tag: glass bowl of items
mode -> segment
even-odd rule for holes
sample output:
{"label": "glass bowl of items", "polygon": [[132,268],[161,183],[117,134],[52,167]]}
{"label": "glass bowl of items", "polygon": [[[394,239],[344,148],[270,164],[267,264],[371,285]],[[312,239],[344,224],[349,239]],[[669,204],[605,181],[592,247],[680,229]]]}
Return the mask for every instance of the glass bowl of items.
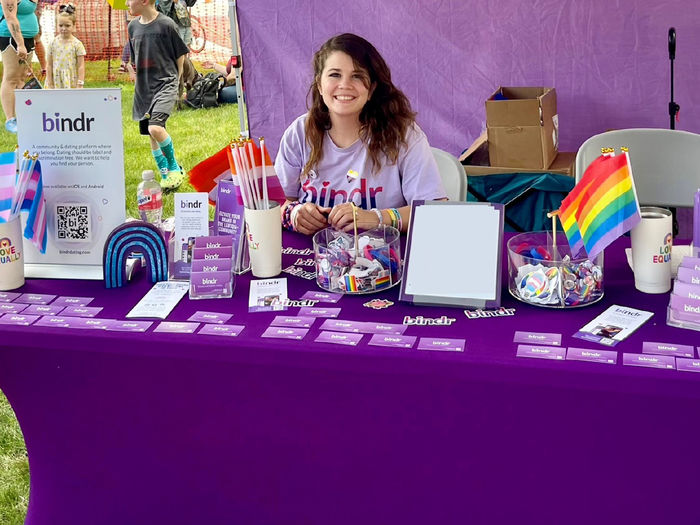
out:
{"label": "glass bowl of items", "polygon": [[367,294],[385,290],[400,282],[403,270],[400,243],[400,231],[390,226],[384,225],[377,228],[365,231],[355,235],[329,228],[317,232],[313,237],[313,242],[316,272],[316,280],[319,287],[327,291],[348,294]]}
{"label": "glass bowl of items", "polygon": [[592,261],[585,255],[572,256],[568,240],[563,232],[557,232],[555,243],[550,231],[522,233],[513,237],[507,242],[508,260],[508,288],[513,297],[523,302],[537,306],[553,308],[569,308],[587,306],[600,300],[604,295],[603,278],[603,253],[598,254]]}

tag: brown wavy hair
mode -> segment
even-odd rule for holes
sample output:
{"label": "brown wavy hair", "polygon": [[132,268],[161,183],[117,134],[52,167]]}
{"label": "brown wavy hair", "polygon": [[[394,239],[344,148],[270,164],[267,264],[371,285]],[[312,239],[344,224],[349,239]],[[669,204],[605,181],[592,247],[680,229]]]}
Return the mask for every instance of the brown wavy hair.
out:
{"label": "brown wavy hair", "polygon": [[322,159],[322,145],[326,131],[332,128],[328,109],[318,89],[326,60],[330,54],[336,51],[344,52],[351,57],[356,68],[364,70],[368,76],[370,96],[359,116],[361,126],[360,138],[366,144],[372,164],[372,172],[376,173],[381,168],[380,155],[384,154],[391,165],[397,162],[400,148],[405,144],[406,132],[415,121],[415,115],[406,96],[392,83],[390,70],[382,57],[373,45],[363,38],[350,33],[344,33],[333,37],[323,44],[315,54],[313,60],[314,78],[308,92],[311,103],[307,120],[305,124],[306,140],[311,148],[311,154],[301,174],[302,180]]}

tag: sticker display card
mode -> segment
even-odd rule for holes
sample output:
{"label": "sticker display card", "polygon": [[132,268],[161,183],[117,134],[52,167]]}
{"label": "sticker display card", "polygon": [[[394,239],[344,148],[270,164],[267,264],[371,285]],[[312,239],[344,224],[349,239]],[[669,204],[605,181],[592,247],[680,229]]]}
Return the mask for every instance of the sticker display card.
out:
{"label": "sticker display card", "polygon": [[45,326],[64,328],[70,328],[70,322],[72,318],[50,315],[52,316],[43,316],[36,321],[35,326],[40,326],[47,327]]}
{"label": "sticker display card", "polygon": [[272,279],[259,279],[250,281],[249,300],[249,312],[274,311],[285,310],[288,297],[287,292],[287,278],[274,278]]}
{"label": "sticker display card", "polygon": [[412,348],[417,338],[416,336],[409,336],[393,334],[384,334],[374,333],[368,343],[369,345],[390,347],[397,348]]}
{"label": "sticker display card", "polygon": [[678,357],[691,358],[695,358],[695,351],[693,346],[660,342],[644,342],[643,344],[642,353],[646,354],[669,355]]}
{"label": "sticker display card", "polygon": [[114,322],[109,323],[105,326],[105,330],[110,331],[135,332],[144,332],[154,323],[151,321],[138,321],[116,320],[112,321]]}
{"label": "sticker display card", "polygon": [[604,350],[596,349],[598,350],[582,348],[568,347],[566,354],[566,360],[573,360],[607,364],[616,364],[618,355],[617,351]]}
{"label": "sticker display card", "polygon": [[317,307],[301,307],[298,312],[298,315],[302,316],[317,317],[330,317],[335,318],[340,314],[341,308],[337,308]]}
{"label": "sticker display card", "polygon": [[328,318],[323,321],[320,327],[321,330],[340,332],[346,332],[359,333],[363,332],[365,323],[360,321],[351,321],[332,318]]}
{"label": "sticker display card", "polygon": [[451,351],[464,352],[466,341],[463,339],[435,338],[431,337],[423,337],[419,339],[418,349],[421,350]]}
{"label": "sticker display card", "polygon": [[317,318],[316,317],[298,316],[285,316],[277,315],[270,324],[270,326],[283,326],[305,328],[310,328],[313,324]]}
{"label": "sticker display card", "polygon": [[188,318],[188,321],[199,322],[214,324],[222,324],[228,321],[233,315],[233,314],[228,313],[212,312],[204,311],[198,311]]}
{"label": "sticker display card", "polygon": [[137,304],[126,316],[128,318],[156,318],[165,319],[181,299],[189,290],[189,283],[185,281],[163,281],[155,284]]}
{"label": "sticker display card", "polygon": [[352,346],[356,346],[362,338],[364,334],[356,333],[339,332],[327,331],[322,331],[315,340],[317,342],[322,342],[336,344],[340,344]]}
{"label": "sticker display card", "polygon": [[524,357],[545,359],[558,360],[564,360],[566,355],[566,349],[561,347],[546,346],[538,345],[519,344],[517,349],[516,356],[519,357]]}
{"label": "sticker display card", "polygon": [[212,324],[204,324],[204,326],[199,330],[198,335],[206,335],[225,336],[234,337],[239,335],[245,327],[242,325],[234,325]]}
{"label": "sticker display card", "polygon": [[32,305],[17,303],[0,303],[0,314],[4,314],[8,313],[17,314],[23,311]]}
{"label": "sticker display card", "polygon": [[662,355],[654,355],[630,353],[623,353],[623,365],[628,366],[634,366],[667,369],[675,369],[675,357]]}
{"label": "sticker display card", "polygon": [[315,300],[321,302],[336,303],[342,298],[343,294],[337,293],[328,292],[317,290],[311,290],[304,293],[301,297],[301,299],[306,299]]}
{"label": "sticker display card", "polygon": [[648,311],[639,310],[634,308],[617,305],[612,305],[607,309],[583,327],[576,333],[573,336],[577,338],[609,346],[614,346],[626,338],[648,320],[652,317],[653,313]]}
{"label": "sticker display card", "polygon": [[25,314],[45,316],[43,315],[58,315],[65,308],[62,306],[57,306],[53,304],[49,305],[43,305],[35,304],[27,306],[22,312]]}
{"label": "sticker display card", "polygon": [[190,334],[194,333],[201,323],[194,322],[177,322],[163,321],[158,324],[154,330],[155,332],[174,333],[185,333]]}
{"label": "sticker display card", "polygon": [[262,337],[271,338],[278,338],[299,340],[303,339],[308,332],[308,329],[304,328],[294,328],[284,327],[270,326],[263,332]]}
{"label": "sticker display card", "polygon": [[98,315],[104,307],[77,306],[66,306],[60,314],[66,316],[81,317],[94,317]]}
{"label": "sticker display card", "polygon": [[561,334],[555,333],[515,331],[513,342],[518,343],[523,343],[543,345],[554,346],[561,346]]}
{"label": "sticker display card", "polygon": [[95,298],[89,297],[60,296],[52,302],[52,306],[88,306]]}
{"label": "sticker display card", "polygon": [[0,292],[0,303],[4,303],[11,302],[15,299],[19,297],[21,294],[16,292]]}
{"label": "sticker display card", "polygon": [[23,293],[16,301],[20,303],[31,304],[48,304],[56,298],[56,295],[45,294],[41,294]]}
{"label": "sticker display card", "polygon": [[676,366],[677,370],[682,371],[696,372],[700,372],[700,359],[694,359],[682,358],[678,357],[680,358],[676,358]]}
{"label": "sticker display card", "polygon": [[39,319],[39,315],[28,315],[7,313],[0,316],[0,324],[7,325],[11,325],[26,326],[30,325],[38,319]]}

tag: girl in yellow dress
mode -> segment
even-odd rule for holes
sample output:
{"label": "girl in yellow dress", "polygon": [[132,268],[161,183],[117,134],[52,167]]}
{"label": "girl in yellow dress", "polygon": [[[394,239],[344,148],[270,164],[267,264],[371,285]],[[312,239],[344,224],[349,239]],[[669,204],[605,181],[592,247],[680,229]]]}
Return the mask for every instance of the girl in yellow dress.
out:
{"label": "girl in yellow dress", "polygon": [[46,87],[59,89],[74,88],[83,88],[85,69],[84,62],[86,53],[83,43],[73,35],[76,23],[75,8],[72,4],[60,6],[57,20],[58,34],[49,47],[47,68]]}

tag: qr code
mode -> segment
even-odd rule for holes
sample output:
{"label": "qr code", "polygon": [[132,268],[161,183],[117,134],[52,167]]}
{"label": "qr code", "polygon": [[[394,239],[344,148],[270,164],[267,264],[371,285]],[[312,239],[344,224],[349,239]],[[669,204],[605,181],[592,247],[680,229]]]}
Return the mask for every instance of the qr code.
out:
{"label": "qr code", "polygon": [[56,235],[58,240],[72,242],[91,242],[91,236],[90,205],[82,203],[62,203],[56,205]]}

